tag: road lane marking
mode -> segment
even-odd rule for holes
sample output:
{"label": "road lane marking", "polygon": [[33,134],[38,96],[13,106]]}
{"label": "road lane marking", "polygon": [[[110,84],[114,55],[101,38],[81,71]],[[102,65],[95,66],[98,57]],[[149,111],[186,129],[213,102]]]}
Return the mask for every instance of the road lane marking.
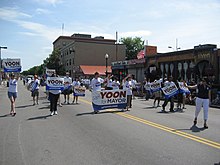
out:
{"label": "road lane marking", "polygon": [[[196,141],[200,143],[205,144],[212,147],[219,149],[220,149],[220,143],[209,140],[201,137],[197,136],[181,131],[175,129],[159,124],[143,119],[129,114],[127,114],[123,112],[117,112],[114,114],[116,114],[122,117],[136,121],[140,123],[141,123],[157,128],[176,135],[190,139],[194,141]],[[87,104],[88,104],[92,105],[93,104],[89,101],[82,99],[78,99],[81,101]]]}

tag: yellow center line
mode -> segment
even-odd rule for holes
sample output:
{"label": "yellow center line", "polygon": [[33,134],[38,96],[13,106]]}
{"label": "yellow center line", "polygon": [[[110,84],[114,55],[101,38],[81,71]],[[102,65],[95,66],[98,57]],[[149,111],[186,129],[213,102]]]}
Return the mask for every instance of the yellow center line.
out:
{"label": "yellow center line", "polygon": [[[143,119],[140,118],[129,114],[127,114],[123,112],[118,112],[114,113],[125,118],[133,120],[138,122],[141,123],[157,128],[173,134],[178,135],[182,137],[184,137],[198,142],[215,148],[220,149],[220,143],[209,140],[201,137],[197,136],[181,131],[165,126],[159,124]],[[87,104],[92,104],[91,102],[83,99],[78,99],[81,101]]]}

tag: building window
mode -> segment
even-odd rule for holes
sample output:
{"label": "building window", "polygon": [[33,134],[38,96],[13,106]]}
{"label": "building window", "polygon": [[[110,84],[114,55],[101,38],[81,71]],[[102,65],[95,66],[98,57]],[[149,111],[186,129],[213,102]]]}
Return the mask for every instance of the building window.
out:
{"label": "building window", "polygon": [[69,65],[71,65],[71,59],[69,59]]}

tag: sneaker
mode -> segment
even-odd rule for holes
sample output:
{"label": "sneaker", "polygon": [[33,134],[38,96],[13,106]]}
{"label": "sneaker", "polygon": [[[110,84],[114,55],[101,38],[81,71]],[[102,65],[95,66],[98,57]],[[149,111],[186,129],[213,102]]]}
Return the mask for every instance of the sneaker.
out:
{"label": "sneaker", "polygon": [[204,127],[204,129],[208,129],[208,126],[205,122]]}
{"label": "sneaker", "polygon": [[58,115],[58,112],[56,111],[55,110],[54,115]]}
{"label": "sneaker", "polygon": [[54,111],[52,111],[50,115],[51,116],[55,115],[54,114]]}
{"label": "sneaker", "polygon": [[59,104],[59,107],[62,107],[62,104]]}
{"label": "sneaker", "polygon": [[174,110],[170,110],[170,112],[176,112]]}
{"label": "sneaker", "polygon": [[67,101],[64,101],[64,105],[66,102]]}
{"label": "sneaker", "polygon": [[66,104],[71,104],[69,102]]}
{"label": "sneaker", "polygon": [[161,111],[162,113],[166,113],[166,112],[163,108]]}

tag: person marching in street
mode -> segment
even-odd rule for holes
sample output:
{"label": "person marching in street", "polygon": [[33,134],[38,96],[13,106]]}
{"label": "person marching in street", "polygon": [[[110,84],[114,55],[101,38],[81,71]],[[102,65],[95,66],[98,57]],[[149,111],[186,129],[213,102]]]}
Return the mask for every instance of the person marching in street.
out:
{"label": "person marching in street", "polygon": [[135,94],[134,96],[135,92],[137,92],[136,83],[137,85],[137,80],[136,80],[134,75],[131,75],[132,79],[131,78],[132,88],[132,98],[135,99],[136,99]]}
{"label": "person marching in street", "polygon": [[177,85],[179,89],[179,92],[177,96],[178,101],[177,102],[177,109],[181,111],[184,111],[182,110],[187,108],[185,108],[186,94],[188,94],[184,91],[181,91],[180,86],[182,86],[186,87],[187,85],[185,81],[186,80],[180,79],[181,80],[177,81]]}
{"label": "person marching in street", "polygon": [[18,77],[14,77],[16,76],[12,73],[9,78],[6,74],[8,81],[9,79],[8,93],[8,97],[10,100],[11,104],[11,108],[10,115],[15,116],[16,114],[15,107],[15,103],[17,96],[18,91],[17,88],[18,84],[17,83]]}
{"label": "person marching in street", "polygon": [[112,84],[112,79],[113,75],[110,74],[109,73],[105,79],[106,83],[107,83],[106,90],[112,90],[113,89]]}
{"label": "person marching in street", "polygon": [[73,99],[72,104],[76,103],[77,105],[78,103],[78,96],[75,95],[75,93],[74,89],[79,87],[80,85],[80,83],[79,78],[76,78],[75,81],[74,80],[72,84],[73,90]]}
{"label": "person marching in street", "polygon": [[210,87],[207,83],[207,80],[205,78],[201,78],[203,79],[197,84],[193,86],[187,86],[188,88],[193,89],[197,89],[196,106],[194,122],[194,125],[198,124],[197,123],[197,119],[202,107],[203,107],[204,117],[204,128],[207,129],[208,129],[207,121],[208,119],[209,102],[210,98]]}
{"label": "person marching in street", "polygon": [[126,110],[128,111],[130,107],[131,109],[132,105],[132,90],[133,86],[132,81],[132,75],[128,74],[122,81],[124,91],[125,90],[126,90],[127,96],[127,105]]}
{"label": "person marching in street", "polygon": [[72,92],[72,79],[73,78],[69,77],[69,72],[66,72],[66,77],[64,77],[64,89],[62,93],[64,94],[64,105],[65,103],[70,104],[69,99],[70,99],[70,95]]}
{"label": "person marching in street", "polygon": [[34,106],[36,101],[36,104],[39,104],[38,100],[39,98],[39,90],[40,82],[37,75],[34,75],[34,82],[33,82],[31,91],[31,95],[33,98],[33,104]]}
{"label": "person marching in street", "polygon": [[[170,102],[170,112],[174,112],[174,96],[171,96],[171,97],[167,99],[166,97],[165,100],[162,106],[162,111],[160,112],[166,112],[165,109],[166,105],[167,107],[168,102]],[[164,86],[168,86],[172,84],[173,84],[175,83],[171,80],[173,80],[172,76],[169,76],[168,81],[166,81],[164,82]]]}
{"label": "person marching in street", "polygon": [[151,83],[150,84],[150,79],[145,78],[144,82],[145,84],[144,83],[145,95],[145,100],[149,100],[149,99],[151,95],[150,85]]}
{"label": "person marching in street", "polygon": [[[155,108],[158,107],[160,107],[160,100],[162,96],[161,94],[161,90],[159,90],[153,93],[154,97],[154,101],[153,105]],[[157,77],[155,81],[158,81],[159,79],[159,77]],[[157,107],[156,105],[156,100],[157,101]]]}
{"label": "person marching in street", "polygon": [[120,83],[117,78],[118,77],[113,76],[112,79],[112,86],[113,90],[119,90],[120,84]]}
{"label": "person marching in street", "polygon": [[[90,86],[90,90],[91,92],[96,91],[101,91],[101,84],[104,83],[104,79],[100,78],[100,76],[98,72],[95,72],[94,76],[95,76],[91,81],[89,88]],[[99,112],[98,111],[94,111],[95,114]]]}
{"label": "person marching in street", "polygon": [[[62,90],[49,90],[49,94],[50,106],[50,112],[51,112],[50,114],[51,116],[56,115],[58,114],[57,109],[57,104],[61,91]],[[58,77],[55,73],[50,77]]]}

